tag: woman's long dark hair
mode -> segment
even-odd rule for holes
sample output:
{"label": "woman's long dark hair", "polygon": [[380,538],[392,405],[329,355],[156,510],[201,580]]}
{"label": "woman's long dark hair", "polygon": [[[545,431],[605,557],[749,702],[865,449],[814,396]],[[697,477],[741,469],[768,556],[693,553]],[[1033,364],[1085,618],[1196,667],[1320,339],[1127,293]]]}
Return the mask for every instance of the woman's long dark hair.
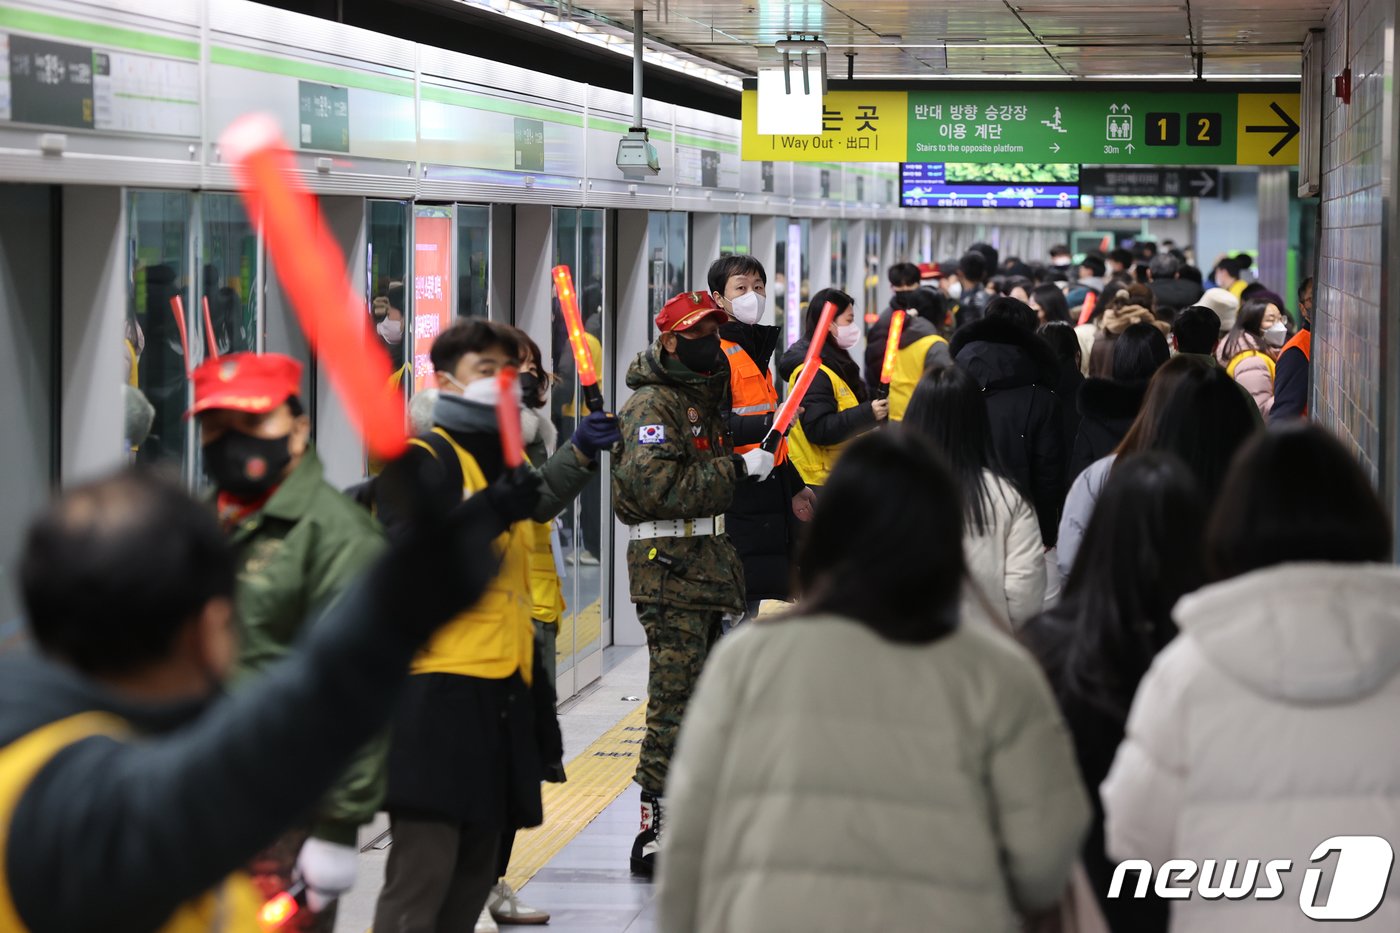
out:
{"label": "woman's long dark hair", "polygon": [[1112,349],[1112,380],[1119,383],[1143,384],[1150,380],[1157,370],[1170,359],[1170,349],[1161,331],[1151,324],[1142,322],[1128,326],[1114,341]]}
{"label": "woman's long dark hair", "polygon": [[1066,295],[1056,284],[1043,284],[1033,289],[1032,298],[1044,317],[1044,323],[1063,322],[1069,323],[1069,310]]}
{"label": "woman's long dark hair", "polygon": [[977,534],[984,533],[990,523],[993,490],[989,488],[985,471],[989,470],[1004,477],[995,456],[986,404],[979,385],[966,371],[956,366],[936,369],[924,375],[914,390],[903,421],[904,429],[917,431],[929,439],[943,456],[958,482],[962,496],[963,516],[968,530]]}
{"label": "woman's long dark hair", "polygon": [[[1331,434],[1311,424],[1298,424],[1260,434],[1241,450],[1226,479],[1206,533],[1206,563],[1212,579],[1221,580],[1279,564],[1304,561],[1340,563],[1385,562],[1390,558],[1392,535],[1386,511],[1361,467]],[[1299,492],[1298,482],[1307,482],[1306,492]]]}
{"label": "woman's long dark hair", "polygon": [[[1244,303],[1237,316],[1234,324],[1224,339],[1222,355],[1227,362],[1239,353],[1254,349],[1262,349],[1265,344],[1262,327],[1262,321],[1271,302],[1260,300],[1252,300]],[[1246,335],[1252,339],[1252,343],[1246,339]]]}
{"label": "woman's long dark hair", "polygon": [[1161,412],[1149,449],[1173,453],[1191,469],[1207,507],[1215,502],[1233,458],[1258,427],[1251,401],[1220,367],[1208,366],[1189,370],[1176,386]]}
{"label": "woman's long dark hair", "polygon": [[1114,451],[1121,458],[1150,448],[1156,438],[1159,421],[1179,383],[1192,371],[1203,371],[1216,368],[1213,363],[1193,355],[1182,354],[1172,358],[1160,367],[1150,380],[1147,392],[1137,415],[1129,429]]}
{"label": "woman's long dark hair", "polygon": [[1163,452],[1146,452],[1121,460],[1101,493],[1058,604],[1032,626],[1031,646],[1049,673],[1062,705],[1083,703],[1120,722],[1125,722],[1134,692],[1156,654],[1177,634],[1170,613],[1178,599],[1204,583],[1201,552],[1208,507],[1188,468],[1178,458]]}
{"label": "woman's long dark hair", "polygon": [[[868,401],[869,395],[858,365],[847,350],[837,346],[833,337],[829,334],[822,347],[822,362],[837,373],[860,402]],[[825,303],[830,301],[836,304],[838,317],[854,304],[854,299],[840,289],[829,288],[818,291],[810,300],[804,318],[803,336],[809,342],[814,335],[820,320]]]}
{"label": "woman's long dark hair", "polygon": [[1050,347],[1055,354],[1057,360],[1065,371],[1079,371],[1082,357],[1082,348],[1073,326],[1067,321],[1055,320],[1043,324],[1037,329],[1037,333]]}
{"label": "woman's long dark hair", "polygon": [[[799,611],[804,615],[830,613],[856,620],[892,641],[919,644],[930,643],[954,630],[964,564],[962,545],[962,509],[956,481],[929,440],[916,431],[879,431],[863,435],[845,450],[823,489],[820,508],[806,528],[799,550],[797,583],[804,596]],[[896,545],[900,548],[900,559],[879,559]]]}

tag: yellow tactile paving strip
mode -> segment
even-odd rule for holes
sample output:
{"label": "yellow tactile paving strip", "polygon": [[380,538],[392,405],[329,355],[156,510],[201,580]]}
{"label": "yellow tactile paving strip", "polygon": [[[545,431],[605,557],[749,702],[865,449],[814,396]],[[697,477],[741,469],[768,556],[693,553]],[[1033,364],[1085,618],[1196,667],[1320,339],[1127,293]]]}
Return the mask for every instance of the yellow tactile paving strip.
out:
{"label": "yellow tactile paving strip", "polygon": [[638,754],[645,731],[645,702],[641,702],[613,727],[567,765],[568,782],[561,784],[545,784],[542,789],[544,825],[517,834],[507,877],[508,882],[517,890],[527,882],[625,790],[635,773]]}
{"label": "yellow tactile paving strip", "polygon": [[[566,611],[558,624],[558,631],[556,641],[556,660],[558,665],[562,667],[566,659],[575,652],[582,653],[583,649],[592,644],[600,648],[601,630],[601,601],[595,600],[578,612],[576,623],[574,613]],[[575,645],[575,627],[577,640]]]}

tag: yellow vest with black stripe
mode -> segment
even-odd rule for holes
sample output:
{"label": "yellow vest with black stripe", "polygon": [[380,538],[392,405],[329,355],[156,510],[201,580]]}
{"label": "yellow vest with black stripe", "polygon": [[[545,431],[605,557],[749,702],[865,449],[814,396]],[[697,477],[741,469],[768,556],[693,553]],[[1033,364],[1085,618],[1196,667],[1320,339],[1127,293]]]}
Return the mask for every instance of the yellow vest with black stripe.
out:
{"label": "yellow vest with black stripe", "polygon": [[[127,723],[113,715],[94,711],[75,715],[49,723],[22,736],[0,749],[0,933],[27,933],[13,900],[6,861],[8,837],[16,806],[38,772],[65,748],[83,739],[98,735],[120,735],[128,731]],[[157,933],[261,933],[258,915],[261,905],[260,898],[248,879],[240,873],[232,876],[218,887],[178,907]],[[56,881],[53,895],[59,895]]]}
{"label": "yellow vest with black stripe", "polygon": [[[508,678],[518,670],[527,684],[532,681],[534,632],[532,620],[532,538],[534,522],[517,522],[495,542],[502,559],[501,569],[476,605],[441,627],[413,661],[411,674],[443,673],[497,680]],[[433,432],[447,441],[460,459],[465,498],[486,488],[487,482],[474,457],[449,437],[446,431],[437,427]],[[436,455],[428,443],[416,438],[409,442]]]}
{"label": "yellow vest with black stripe", "polygon": [[902,421],[913,392],[924,373],[928,353],[935,344],[941,342],[947,344],[947,339],[935,334],[923,337],[897,350],[894,370],[891,376],[889,396],[889,421],[894,422]]}
{"label": "yellow vest with black stripe", "polygon": [[557,625],[567,607],[562,594],[562,588],[556,566],[552,536],[553,522],[530,522],[530,555],[529,562],[531,594],[533,603],[532,618],[541,622]]}
{"label": "yellow vest with black stripe", "polygon": [[[827,446],[817,445],[808,442],[799,419],[794,419],[788,438],[789,455],[806,484],[814,486],[824,485],[841,452],[845,448],[845,443]],[[833,370],[822,364],[819,370],[828,376],[834,391],[838,412],[857,407],[859,400],[849,386]],[[792,392],[806,363],[804,363],[798,365],[790,375],[788,389]]]}

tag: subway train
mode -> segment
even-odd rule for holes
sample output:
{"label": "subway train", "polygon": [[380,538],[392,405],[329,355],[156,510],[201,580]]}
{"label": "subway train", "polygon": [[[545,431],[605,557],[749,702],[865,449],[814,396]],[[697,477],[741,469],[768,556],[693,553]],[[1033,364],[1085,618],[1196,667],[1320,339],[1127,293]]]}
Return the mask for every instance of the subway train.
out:
{"label": "subway train", "polygon": [[[898,164],[742,162],[739,120],[647,99],[643,119],[660,154],[658,175],[625,179],[614,162],[619,139],[633,121],[627,94],[241,0],[59,4],[14,0],[1,28],[10,58],[63,70],[68,86],[13,79],[0,117],[0,288],[8,297],[14,339],[0,346],[0,392],[22,409],[0,505],[0,565],[12,566],[26,518],[52,485],[91,475],[131,458],[177,465],[191,489],[202,483],[197,440],[182,416],[191,395],[186,370],[211,351],[281,351],[302,359],[315,440],[332,482],[347,488],[367,475],[367,453],[306,347],[263,241],[244,210],[216,140],[229,123],[248,111],[266,111],[276,119],[372,313],[384,323],[406,403],[430,378],[425,344],[456,316],[481,316],[512,323],[530,332],[562,375],[570,376],[567,342],[552,323],[550,267],[570,265],[590,329],[601,348],[603,392],[613,405],[623,402],[625,365],[653,336],[651,320],[668,296],[703,285],[708,263],[726,253],[752,253],[769,271],[770,312],[796,336],[797,310],[808,295],[833,284],[855,296],[862,312],[888,303],[887,268],[896,261],[947,261],[978,240],[1031,260],[1098,221],[1073,211],[900,208]],[[625,595],[625,574],[604,483],[596,485],[566,517],[563,539],[569,614],[561,633],[560,698],[570,697],[600,674],[601,647],[645,641]],[[156,409],[150,436],[134,453],[122,438],[124,382],[140,389]],[[0,644],[16,638],[18,601],[7,573],[0,584]],[[571,386],[556,391],[555,419],[575,417]],[[72,87],[91,82],[89,107]],[[170,300],[179,296],[185,320],[176,321]]]}

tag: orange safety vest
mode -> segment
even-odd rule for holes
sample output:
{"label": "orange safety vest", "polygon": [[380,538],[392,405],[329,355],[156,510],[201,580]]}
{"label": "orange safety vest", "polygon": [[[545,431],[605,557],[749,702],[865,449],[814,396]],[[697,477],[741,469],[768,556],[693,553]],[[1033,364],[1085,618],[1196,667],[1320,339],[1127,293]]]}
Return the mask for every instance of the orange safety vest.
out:
{"label": "orange safety vest", "polygon": [[[721,346],[728,359],[730,375],[732,413],[741,416],[765,415],[775,413],[778,406],[778,395],[775,385],[754,362],[739,344],[721,339]],[[787,458],[787,440],[782,439],[775,457],[775,465],[783,463]],[[740,454],[757,448],[759,444],[736,445],[733,452]]]}
{"label": "orange safety vest", "polygon": [[1297,348],[1301,350],[1305,358],[1310,362],[1311,331],[1308,329],[1302,329],[1297,333],[1285,344],[1280,353],[1280,358],[1284,352],[1291,348]]}

